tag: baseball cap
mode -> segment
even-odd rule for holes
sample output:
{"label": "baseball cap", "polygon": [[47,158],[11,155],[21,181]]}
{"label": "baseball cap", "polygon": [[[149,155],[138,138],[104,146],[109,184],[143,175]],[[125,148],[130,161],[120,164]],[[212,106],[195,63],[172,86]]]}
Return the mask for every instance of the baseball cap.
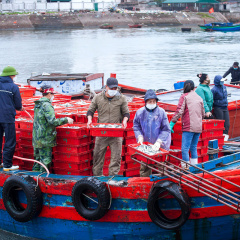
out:
{"label": "baseball cap", "polygon": [[118,80],[115,78],[108,78],[106,84],[109,88],[119,87],[118,86]]}

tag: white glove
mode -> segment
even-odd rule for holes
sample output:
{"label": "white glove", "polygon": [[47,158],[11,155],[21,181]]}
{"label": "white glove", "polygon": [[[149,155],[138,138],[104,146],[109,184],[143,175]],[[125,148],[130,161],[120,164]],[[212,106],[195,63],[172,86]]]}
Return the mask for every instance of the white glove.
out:
{"label": "white glove", "polygon": [[73,124],[73,119],[68,117],[67,118],[69,124]]}
{"label": "white glove", "polygon": [[152,144],[152,148],[154,151],[158,151],[162,143],[162,141],[161,140],[157,140],[153,146]]}
{"label": "white glove", "polygon": [[142,145],[144,140],[144,139],[142,135],[138,136],[138,142],[137,143]]}

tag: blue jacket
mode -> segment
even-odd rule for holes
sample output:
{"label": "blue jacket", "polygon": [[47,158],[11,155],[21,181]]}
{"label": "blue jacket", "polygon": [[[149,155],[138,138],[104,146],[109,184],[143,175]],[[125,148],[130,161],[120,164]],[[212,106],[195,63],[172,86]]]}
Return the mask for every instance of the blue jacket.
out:
{"label": "blue jacket", "polygon": [[159,139],[163,142],[162,143],[161,147],[167,150],[169,150],[171,142],[171,132],[170,127],[167,116],[163,108],[156,107],[154,110],[150,111],[145,108],[147,107],[141,107],[136,113],[134,120],[134,125],[133,127],[136,139],[138,139],[138,136],[141,135],[144,137],[144,141],[149,142],[153,144]]}
{"label": "blue jacket", "polygon": [[21,110],[22,108],[22,100],[21,98],[19,89],[17,85],[13,83],[13,80],[9,77],[0,77],[0,107],[1,111],[0,118],[0,123],[14,123],[15,121],[16,110]]}
{"label": "blue jacket", "polygon": [[220,85],[220,80],[223,78],[219,75],[216,75],[214,79],[214,85],[215,85],[211,90],[213,94],[213,106],[215,107],[226,108],[228,105],[227,95],[227,91],[226,86],[222,85]]}

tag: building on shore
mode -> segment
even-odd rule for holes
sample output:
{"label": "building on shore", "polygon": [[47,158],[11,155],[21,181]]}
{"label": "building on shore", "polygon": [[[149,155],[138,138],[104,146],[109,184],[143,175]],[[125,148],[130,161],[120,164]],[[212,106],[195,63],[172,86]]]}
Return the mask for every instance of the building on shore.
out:
{"label": "building on shore", "polygon": [[221,2],[219,6],[219,10],[222,12],[240,12],[240,0],[239,1],[235,1]]}
{"label": "building on shore", "polygon": [[207,12],[210,10],[208,9],[214,8],[214,11],[217,12],[219,11],[219,2],[215,0],[167,0],[162,3],[162,9],[164,10],[177,11],[181,11],[183,10],[188,11],[203,12]]}

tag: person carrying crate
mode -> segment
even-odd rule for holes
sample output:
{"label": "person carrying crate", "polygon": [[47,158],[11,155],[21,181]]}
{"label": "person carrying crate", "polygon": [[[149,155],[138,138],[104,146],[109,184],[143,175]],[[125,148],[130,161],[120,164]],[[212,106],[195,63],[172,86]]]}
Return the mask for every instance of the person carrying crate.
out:
{"label": "person carrying crate", "polygon": [[[0,118],[0,167],[5,171],[17,170],[20,166],[12,166],[12,159],[15,151],[16,141],[15,120],[16,110],[23,110],[22,105],[22,101],[19,89],[17,85],[13,82],[15,77],[19,74],[14,67],[9,66],[4,68],[2,73],[0,76],[0,107],[1,111]],[[3,135],[5,132],[5,142],[3,150],[3,155],[2,152],[2,147]]]}
{"label": "person carrying crate", "polygon": [[[56,146],[56,127],[67,123],[72,124],[74,120],[68,117],[60,118],[56,119],[54,109],[51,103],[53,102],[55,92],[53,88],[49,85],[44,85],[46,86],[41,87],[40,92],[42,92],[43,97],[36,101],[35,100],[34,114],[33,131],[32,142],[34,150],[34,159],[43,163],[49,170],[52,160],[52,147]],[[37,163],[34,163],[32,171],[36,171],[45,172],[44,167]]]}
{"label": "person carrying crate", "polygon": [[[154,144],[153,148],[156,152],[161,147],[166,150],[169,150],[171,142],[171,132],[167,116],[165,110],[157,106],[158,99],[155,91],[150,89],[146,93],[144,98],[145,106],[139,109],[136,113],[133,124],[134,133],[138,143],[143,144],[143,142],[148,142]],[[141,165],[140,170],[140,177],[147,177],[152,173],[151,169],[145,166]]]}
{"label": "person carrying crate", "polygon": [[[90,105],[87,114],[88,122],[87,124],[89,128],[92,123],[92,119],[94,114],[97,109],[98,113],[98,123],[122,123],[123,127],[126,128],[127,122],[130,117],[127,100],[125,96],[124,96],[117,90],[118,86],[118,80],[115,78],[107,78],[106,89],[94,97]],[[105,158],[105,154],[109,145],[111,152],[111,158],[109,168],[109,176],[118,175],[120,168],[121,164],[122,142],[123,141],[122,137],[96,137],[95,141],[95,145],[93,153],[93,176],[99,176],[103,175],[103,167]]]}

